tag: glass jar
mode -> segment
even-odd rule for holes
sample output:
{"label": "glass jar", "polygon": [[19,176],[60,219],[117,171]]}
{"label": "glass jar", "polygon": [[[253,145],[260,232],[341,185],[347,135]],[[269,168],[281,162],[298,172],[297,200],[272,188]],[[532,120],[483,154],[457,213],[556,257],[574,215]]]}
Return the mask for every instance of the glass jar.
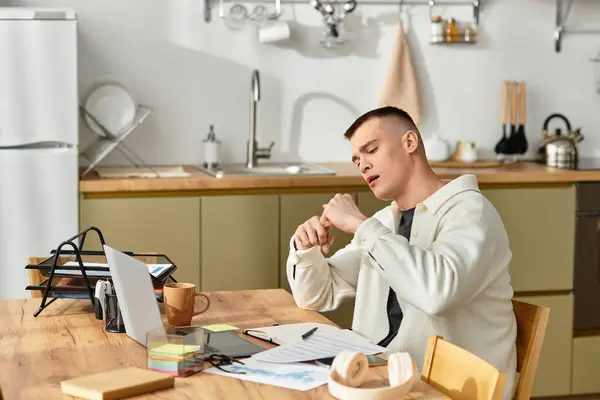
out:
{"label": "glass jar", "polygon": [[431,19],[431,41],[435,43],[442,42],[444,41],[444,24],[442,20],[441,16],[432,16]]}
{"label": "glass jar", "polygon": [[450,18],[446,20],[445,34],[445,38],[446,42],[453,42],[457,40],[458,32],[456,21],[454,18]]}
{"label": "glass jar", "polygon": [[470,25],[467,25],[464,31],[464,41],[467,42],[476,42],[477,38],[477,31],[475,27],[469,24]]}

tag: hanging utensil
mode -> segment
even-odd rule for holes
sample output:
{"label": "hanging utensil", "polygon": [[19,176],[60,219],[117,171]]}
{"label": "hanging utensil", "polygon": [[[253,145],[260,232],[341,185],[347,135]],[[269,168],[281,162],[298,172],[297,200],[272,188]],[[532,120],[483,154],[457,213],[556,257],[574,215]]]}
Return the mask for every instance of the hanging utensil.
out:
{"label": "hanging utensil", "polygon": [[346,18],[346,16],[354,11],[358,3],[354,0],[347,0],[343,3],[342,7],[342,11],[340,15],[339,14],[339,19],[342,20]]}
{"label": "hanging utensil", "polygon": [[502,109],[502,137],[495,147],[495,153],[500,156],[508,154],[510,148],[509,141],[507,135],[508,125],[507,127],[508,117],[508,109],[509,93],[510,89],[508,81],[504,81],[503,84]]}
{"label": "hanging utensil", "polygon": [[270,14],[268,18],[270,20],[274,20],[279,18],[282,14],[281,4],[281,0],[275,0],[275,12]]}
{"label": "hanging utensil", "polygon": [[233,30],[239,30],[243,29],[246,24],[246,20],[248,19],[248,10],[244,5],[240,3],[235,3],[229,10],[228,16],[225,18],[225,23],[227,27]]}
{"label": "hanging utensil", "polygon": [[262,5],[263,4],[259,4],[254,6],[250,15],[249,14],[249,19],[254,22],[261,23],[265,21],[269,18],[269,13],[266,6]]}
{"label": "hanging utensil", "polygon": [[515,135],[513,145],[515,154],[521,155],[525,154],[528,148],[527,140],[525,135],[526,113],[526,89],[524,80],[518,83],[519,104],[518,111],[518,124]]}
{"label": "hanging utensil", "polygon": [[508,154],[515,156],[516,154],[517,133],[518,119],[518,84],[515,80],[510,82],[511,88],[511,120],[509,142],[509,150]]}

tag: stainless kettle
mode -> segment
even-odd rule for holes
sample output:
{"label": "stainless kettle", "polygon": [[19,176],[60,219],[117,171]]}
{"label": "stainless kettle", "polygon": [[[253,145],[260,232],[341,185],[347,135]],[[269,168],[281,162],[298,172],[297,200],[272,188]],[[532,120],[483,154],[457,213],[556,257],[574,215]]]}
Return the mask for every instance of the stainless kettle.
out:
{"label": "stainless kettle", "polygon": [[[538,153],[542,160],[547,165],[552,167],[572,169],[578,167],[579,155],[578,143],[584,139],[581,133],[581,129],[572,130],[569,120],[562,114],[555,113],[547,117],[544,123],[543,130],[543,136]],[[550,121],[555,118],[562,119],[565,123],[567,130],[565,135],[560,128],[556,129],[554,135],[549,135],[548,128]]]}

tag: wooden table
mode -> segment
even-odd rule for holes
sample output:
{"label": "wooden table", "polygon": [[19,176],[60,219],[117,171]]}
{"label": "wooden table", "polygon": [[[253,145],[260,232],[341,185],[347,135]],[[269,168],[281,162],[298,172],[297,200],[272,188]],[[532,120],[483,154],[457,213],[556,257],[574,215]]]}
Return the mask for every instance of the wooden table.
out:
{"label": "wooden table", "polygon": [[[58,299],[37,317],[32,317],[39,304],[40,299],[0,300],[0,386],[7,400],[20,399],[41,399],[72,398],[61,394],[60,381],[84,375],[130,366],[146,367],[146,348],[125,335],[105,332],[103,321],[95,319],[89,300]],[[206,313],[194,318],[192,325],[203,325],[219,323],[231,324],[241,329],[276,324],[307,322],[333,323],[319,313],[297,308],[291,295],[282,289],[272,290],[206,293],[211,297],[211,308]],[[186,398],[203,399],[263,399],[267,398],[284,399],[331,399],[326,384],[307,392],[298,391],[200,372],[187,378],[176,378],[175,388],[135,398],[162,399]],[[387,384],[387,367],[371,368],[369,386]],[[440,394],[421,381],[412,398],[443,398]],[[271,345],[256,339],[249,339],[266,348]]]}

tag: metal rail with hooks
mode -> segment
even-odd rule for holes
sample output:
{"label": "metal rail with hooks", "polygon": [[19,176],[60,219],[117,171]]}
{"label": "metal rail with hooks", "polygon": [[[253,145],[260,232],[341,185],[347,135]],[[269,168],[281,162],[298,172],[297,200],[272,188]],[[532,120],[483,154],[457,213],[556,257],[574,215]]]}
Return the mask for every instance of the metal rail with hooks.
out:
{"label": "metal rail with hooks", "polygon": [[[367,0],[359,3],[361,6],[368,5],[375,5],[379,6],[392,5],[400,7],[401,10],[403,6],[429,6],[430,8],[436,6],[472,6],[475,27],[479,25],[479,20],[481,0],[452,0],[446,1],[424,0]],[[280,8],[282,4],[301,4],[310,5],[310,0],[275,0],[276,14],[280,12]],[[204,19],[208,24],[211,20],[211,13],[213,0],[204,0]],[[273,0],[241,0],[242,3],[259,3],[264,4],[269,3],[273,3]],[[222,8],[225,0],[218,0],[219,4],[220,15],[222,18]],[[343,0],[333,0],[329,3],[336,4],[342,4]]]}

